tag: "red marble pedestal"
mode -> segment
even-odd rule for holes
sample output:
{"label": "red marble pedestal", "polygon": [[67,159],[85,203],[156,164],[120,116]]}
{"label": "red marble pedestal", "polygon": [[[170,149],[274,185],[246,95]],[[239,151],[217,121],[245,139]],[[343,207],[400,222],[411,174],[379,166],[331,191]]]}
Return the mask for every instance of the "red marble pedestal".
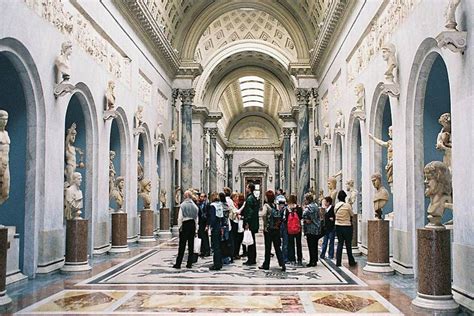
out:
{"label": "red marble pedestal", "polygon": [[178,217],[180,206],[175,206],[173,210],[172,224],[171,233],[172,231],[172,236],[175,237],[179,236],[178,221]]}
{"label": "red marble pedestal", "polygon": [[438,229],[422,228],[417,230],[418,268],[418,287],[417,296],[411,303],[418,307],[435,311],[457,311],[459,306],[453,299],[451,287],[451,248],[450,231],[444,228]]}
{"label": "red marble pedestal", "polygon": [[65,264],[60,270],[64,272],[79,272],[91,270],[88,260],[88,220],[79,218],[75,219],[67,220],[66,227],[66,249]]}
{"label": "red marble pedestal", "polygon": [[12,301],[6,292],[6,281],[7,259],[7,251],[9,247],[8,236],[8,227],[0,227],[0,306],[5,307],[11,303]]}
{"label": "red marble pedestal", "polygon": [[367,272],[387,274],[394,274],[394,269],[390,266],[389,255],[389,221],[378,219],[368,221],[368,246],[367,265],[362,269]]}
{"label": "red marble pedestal", "polygon": [[112,214],[112,246],[108,253],[125,253],[131,251],[128,247],[127,240],[127,213],[123,212],[116,212]]}
{"label": "red marble pedestal", "polygon": [[170,228],[170,209],[168,208],[161,208],[160,211],[160,229],[158,234],[159,238],[166,239],[168,239],[172,237],[172,236]]}
{"label": "red marble pedestal", "polygon": [[148,243],[155,242],[154,234],[153,230],[154,212],[149,209],[145,209],[140,212],[140,235],[139,242],[142,243]]}

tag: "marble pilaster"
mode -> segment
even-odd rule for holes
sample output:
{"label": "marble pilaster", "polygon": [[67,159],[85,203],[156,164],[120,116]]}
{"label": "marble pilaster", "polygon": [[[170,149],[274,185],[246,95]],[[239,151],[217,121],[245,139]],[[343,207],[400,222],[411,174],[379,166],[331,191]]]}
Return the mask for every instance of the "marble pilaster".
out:
{"label": "marble pilaster", "polygon": [[283,128],[283,163],[284,161],[283,168],[283,177],[284,175],[283,184],[283,190],[289,193],[290,191],[291,167],[291,144],[290,144],[292,129],[290,128]]}
{"label": "marble pilaster", "polygon": [[192,112],[193,100],[195,93],[194,89],[180,89],[180,96],[182,103],[181,117],[182,119],[181,147],[181,186],[182,192],[192,187],[192,118]]}
{"label": "marble pilaster", "polygon": [[309,115],[308,111],[309,99],[311,95],[311,89],[296,88],[296,94],[298,105],[298,153],[297,157],[298,165],[297,194],[299,203],[303,203],[304,195],[305,193],[309,192],[310,184],[310,159],[309,136]]}
{"label": "marble pilaster", "polygon": [[216,149],[217,141],[218,128],[209,128],[210,142],[210,147],[209,168],[209,186],[210,192],[218,191],[217,190],[217,167],[216,163],[217,155]]}
{"label": "marble pilaster", "polygon": [[233,172],[232,168],[233,164],[233,154],[226,154],[227,168],[227,187],[229,187],[232,191],[233,187]]}

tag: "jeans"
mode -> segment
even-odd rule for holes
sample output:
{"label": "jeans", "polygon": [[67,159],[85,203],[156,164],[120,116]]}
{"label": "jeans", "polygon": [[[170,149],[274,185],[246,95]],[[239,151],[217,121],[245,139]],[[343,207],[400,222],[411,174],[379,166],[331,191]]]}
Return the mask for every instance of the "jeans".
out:
{"label": "jeans", "polygon": [[220,238],[221,240],[221,238],[219,229],[213,229],[211,233],[211,242],[213,253],[213,266],[216,268],[221,268],[222,266],[221,244]]}
{"label": "jeans", "polygon": [[306,235],[307,239],[307,243],[309,251],[310,259],[309,264],[315,265],[317,263],[318,259],[318,245],[319,237],[318,235],[308,234]]}
{"label": "jeans", "polygon": [[270,264],[271,252],[271,248],[272,244],[273,244],[279,264],[281,267],[285,267],[285,263],[283,259],[282,252],[280,246],[281,246],[280,231],[276,230],[269,230],[269,232],[264,232],[265,254],[265,259],[262,265],[263,268],[268,269]]}
{"label": "jeans", "polygon": [[335,229],[325,233],[323,240],[323,242],[321,252],[321,256],[320,254],[321,259],[325,258],[326,251],[327,249],[328,243],[329,241],[328,258],[333,260],[334,256],[334,243],[335,239],[336,231]]}
{"label": "jeans", "polygon": [[288,262],[288,234],[287,227],[285,223],[282,223],[280,227],[280,234],[282,241],[282,251],[283,259],[285,263]]}
{"label": "jeans", "polygon": [[303,257],[302,254],[302,247],[301,238],[302,234],[300,231],[300,233],[293,235],[288,234],[288,260],[291,262],[296,262],[295,253],[295,240],[296,242],[297,256],[298,262],[302,262]]}
{"label": "jeans", "polygon": [[256,248],[256,243],[255,232],[253,231],[251,231],[254,242],[252,245],[247,246],[247,258],[248,258],[247,262],[251,264],[255,264],[256,262],[256,255],[257,257]]}
{"label": "jeans", "polygon": [[345,243],[348,260],[350,265],[354,265],[355,264],[355,260],[352,254],[352,236],[353,230],[352,226],[336,226],[336,234],[338,239],[338,243],[336,255],[336,265],[340,266],[341,265],[342,257],[342,252],[344,243]]}
{"label": "jeans", "polygon": [[181,231],[179,233],[179,243],[178,256],[176,260],[176,266],[180,267],[183,259],[186,245],[187,242],[188,246],[188,254],[187,265],[191,267],[192,263],[194,250],[195,225],[195,220],[187,220],[182,223]]}

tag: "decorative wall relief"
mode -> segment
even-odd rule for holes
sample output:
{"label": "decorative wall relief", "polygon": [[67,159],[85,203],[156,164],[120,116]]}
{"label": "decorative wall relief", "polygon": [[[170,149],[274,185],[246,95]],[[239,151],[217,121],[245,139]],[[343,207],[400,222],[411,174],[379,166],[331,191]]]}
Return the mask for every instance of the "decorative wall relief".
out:
{"label": "decorative wall relief", "polygon": [[147,105],[151,103],[152,91],[152,83],[140,70],[139,73],[138,94],[140,102]]}
{"label": "decorative wall relief", "polygon": [[26,5],[51,24],[62,33],[69,36],[73,41],[99,64],[103,66],[109,73],[129,87],[131,82],[131,61],[105,33],[104,30],[100,29],[97,24],[93,23],[75,7],[73,2],[66,9],[64,1],[58,0],[24,0]]}
{"label": "decorative wall relief", "polygon": [[115,103],[116,99],[115,94],[115,82],[111,80],[110,80],[107,85],[107,89],[105,95],[105,103],[104,120],[108,120],[117,117],[117,115],[115,109]]}
{"label": "decorative wall relief", "polygon": [[422,0],[389,0],[383,5],[372,20],[355,47],[347,59],[347,78],[348,82],[352,82],[356,77],[366,69],[368,65],[375,57],[386,43],[388,43],[395,29],[401,25],[409,16],[414,9]]}
{"label": "decorative wall relief", "polygon": [[335,132],[340,135],[344,136],[345,132],[345,118],[343,113],[341,109],[338,109],[337,111],[337,115],[335,127]]}
{"label": "decorative wall relief", "polygon": [[145,133],[145,130],[143,126],[144,121],[143,118],[143,113],[144,109],[142,105],[139,105],[134,117],[134,135],[136,136],[140,134]]}

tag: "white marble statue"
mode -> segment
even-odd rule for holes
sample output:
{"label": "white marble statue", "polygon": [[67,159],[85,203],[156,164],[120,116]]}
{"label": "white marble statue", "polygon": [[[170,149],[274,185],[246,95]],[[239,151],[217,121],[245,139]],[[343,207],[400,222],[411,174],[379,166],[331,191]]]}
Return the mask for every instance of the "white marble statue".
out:
{"label": "white marble statue", "polygon": [[445,14],[446,22],[445,27],[448,29],[457,31],[457,27],[456,14],[457,7],[461,4],[461,0],[449,0],[448,7],[447,5]]}
{"label": "white marble statue", "polygon": [[113,161],[115,157],[115,151],[110,151],[109,154],[109,197],[115,188],[115,179],[116,173]]}
{"label": "white marble statue", "polygon": [[338,109],[337,111],[337,115],[335,128],[338,129],[343,129],[345,128],[345,124],[344,115],[341,109]]}
{"label": "white marble statue", "polygon": [[445,113],[440,116],[438,122],[443,126],[437,137],[436,149],[442,151],[444,155],[443,156],[443,163],[447,166],[450,171],[451,169],[452,146],[451,135],[451,117],[450,113]]}
{"label": "white marble statue", "polygon": [[140,197],[143,201],[143,206],[145,210],[146,210],[150,209],[151,205],[151,180],[147,179],[142,179],[140,182],[140,191],[139,195]]}
{"label": "white marble statue", "polygon": [[330,140],[331,138],[331,133],[330,129],[329,124],[330,123],[326,122],[324,124],[325,131],[324,132],[323,140]]}
{"label": "white marble statue", "polygon": [[373,200],[374,209],[376,218],[378,219],[382,219],[382,210],[384,206],[385,206],[389,199],[389,194],[388,192],[382,184],[382,177],[380,173],[376,173],[372,175],[371,180],[373,185],[376,190]]}
{"label": "white marble statue", "polygon": [[71,76],[70,57],[72,53],[72,41],[67,41],[63,43],[62,42],[60,55],[56,58],[55,63],[57,70],[57,76],[56,83],[59,84],[63,83],[69,80]]}
{"label": "white marble statue", "polygon": [[390,138],[389,140],[385,141],[382,140],[375,137],[370,133],[369,132],[369,137],[376,143],[381,146],[387,148],[387,163],[385,167],[386,174],[387,178],[387,182],[389,183],[391,189],[393,186],[393,156],[392,135],[392,129],[391,125],[388,129],[388,134]]}
{"label": "white marble statue", "polygon": [[177,140],[176,134],[174,130],[171,130],[171,131],[168,142],[169,149],[170,151],[174,151],[176,148],[176,138]]}
{"label": "white marble statue", "polygon": [[365,111],[365,89],[363,84],[361,83],[360,83],[355,86],[356,102],[356,110],[361,111]]}
{"label": "white marble statue", "polygon": [[116,177],[114,189],[112,192],[111,197],[116,202],[117,208],[116,212],[123,212],[124,196],[124,192],[125,180],[123,176]]}
{"label": "white marble statue", "polygon": [[116,99],[115,94],[115,82],[111,80],[110,80],[107,85],[106,95],[105,96],[106,100],[106,104],[105,111],[114,111],[115,109],[115,103]]}
{"label": "white marble statue", "polygon": [[329,177],[327,182],[329,194],[333,201],[333,205],[335,205],[336,201],[337,193],[337,187],[336,189],[337,183],[337,179],[334,177]]}
{"label": "white marble statue", "polygon": [[8,122],[8,112],[4,110],[0,110],[0,205],[4,203],[9,197],[10,185],[10,175],[9,162],[10,140],[9,135],[6,130],[6,126]]}
{"label": "white marble statue", "polygon": [[162,130],[162,125],[164,125],[160,122],[159,124],[158,122],[155,132],[155,143],[156,145],[163,144],[164,142],[164,134]]}
{"label": "white marble statue", "polygon": [[346,191],[348,194],[346,198],[346,202],[353,206],[357,198],[358,191],[354,189],[354,181],[352,180],[348,180],[346,183]]}
{"label": "white marble statue", "polygon": [[181,202],[181,187],[179,186],[177,186],[175,190],[175,206],[179,206]]}
{"label": "white marble statue", "polygon": [[395,57],[396,50],[394,45],[390,43],[388,43],[382,47],[382,55],[383,59],[387,64],[387,68],[384,74],[386,82],[391,83],[397,83],[396,79],[397,73],[397,68],[398,66],[396,56]]}
{"label": "white marble statue", "polygon": [[451,207],[452,199],[452,184],[451,173],[448,168],[443,162],[437,161],[432,161],[425,166],[424,173],[425,195],[430,198],[430,203],[427,210],[429,223],[425,226],[428,228],[444,228],[441,222],[444,212],[447,207]]}
{"label": "white marble statue", "polygon": [[77,167],[84,168],[84,164],[81,160],[78,165],[76,156],[77,152],[82,158],[83,152],[80,148],[74,146],[75,139],[77,134],[76,127],[76,123],[72,123],[71,127],[67,131],[65,142],[65,161],[66,165],[65,170],[65,185],[66,187],[70,185],[73,173],[74,173]]}
{"label": "white marble statue", "polygon": [[140,160],[142,154],[140,149],[138,149],[137,152],[137,181],[140,182],[144,177],[144,169],[142,164]]}
{"label": "white marble statue", "polygon": [[141,128],[144,122],[143,119],[143,111],[144,109],[142,105],[140,105],[135,113],[134,119],[135,127],[136,129]]}
{"label": "white marble statue", "polygon": [[160,199],[161,207],[164,208],[166,207],[167,199],[167,194],[166,190],[162,189],[160,191]]}
{"label": "white marble statue", "polygon": [[78,172],[73,172],[72,177],[69,187],[65,189],[64,196],[64,215],[67,220],[79,218],[81,214],[81,210],[83,207],[83,194],[80,188],[82,181],[82,175]]}

